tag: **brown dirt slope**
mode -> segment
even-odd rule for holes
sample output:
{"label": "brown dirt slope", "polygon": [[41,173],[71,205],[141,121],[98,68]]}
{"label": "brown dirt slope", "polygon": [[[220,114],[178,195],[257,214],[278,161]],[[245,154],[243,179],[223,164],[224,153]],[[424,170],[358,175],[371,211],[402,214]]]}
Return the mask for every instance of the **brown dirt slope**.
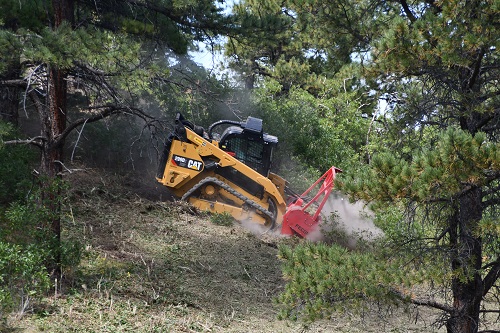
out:
{"label": "brown dirt slope", "polygon": [[432,332],[430,328],[420,329],[424,322],[410,323],[409,317],[399,314],[391,321],[380,321],[373,318],[341,317],[304,327],[301,323],[277,320],[277,307],[273,300],[284,287],[276,248],[280,242],[294,242],[298,240],[282,239],[254,235],[240,225],[222,226],[212,223],[208,215],[195,211],[184,203],[158,201],[159,197],[165,198],[169,195],[149,183],[142,187],[140,180],[124,176],[105,176],[102,172],[88,171],[84,174],[70,175],[71,186],[64,218],[65,237],[79,240],[85,250],[84,260],[78,268],[65,271],[65,279],[35,311],[11,322],[15,332],[304,332]]}

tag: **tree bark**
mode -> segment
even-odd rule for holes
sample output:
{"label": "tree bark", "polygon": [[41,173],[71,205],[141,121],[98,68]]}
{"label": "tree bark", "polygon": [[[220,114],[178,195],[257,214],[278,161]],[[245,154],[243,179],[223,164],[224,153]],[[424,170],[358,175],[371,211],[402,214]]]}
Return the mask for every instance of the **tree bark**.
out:
{"label": "tree bark", "polygon": [[55,27],[60,26],[64,22],[66,22],[73,26],[74,24],[74,0],[53,0],[52,3],[54,11],[54,17]]}
{"label": "tree bark", "polygon": [[61,253],[60,249],[61,243],[61,216],[60,218],[61,207],[60,198],[61,194],[60,185],[63,157],[64,140],[60,140],[60,136],[64,131],[66,127],[66,82],[64,72],[53,66],[48,66],[48,78],[47,87],[48,109],[44,112],[42,122],[42,130],[47,139],[42,149],[41,162],[41,197],[43,204],[50,210],[50,226],[46,226],[51,230],[53,241],[53,261],[50,262],[48,268],[54,277],[60,276],[61,270]]}
{"label": "tree bark", "polygon": [[[458,214],[455,214],[456,221],[452,224],[455,230],[451,233],[452,244],[454,251],[452,262],[452,268],[454,273],[454,277],[452,281],[453,303],[454,310],[447,321],[446,325],[448,333],[478,333],[478,328],[480,311],[480,307],[484,286],[479,272],[481,267],[482,255],[482,240],[474,235],[475,229],[482,216],[481,188],[477,187],[473,187],[462,195],[459,199],[459,209]],[[455,244],[452,243],[455,238]]]}
{"label": "tree bark", "polygon": [[[43,204],[50,209],[50,226],[46,226],[51,230],[54,243],[52,247],[53,255],[53,260],[49,261],[48,268],[54,277],[59,277],[62,271],[61,262],[61,205],[60,198],[61,194],[60,183],[62,167],[64,160],[63,156],[64,142],[61,136],[66,127],[67,115],[67,92],[66,73],[55,65],[47,64],[47,103],[48,109],[41,115],[42,131],[47,140],[45,142],[42,150],[41,165],[41,174],[42,178],[41,196]],[[54,28],[58,27],[65,22],[73,24],[74,18],[74,0],[53,0],[52,4],[54,11]]]}

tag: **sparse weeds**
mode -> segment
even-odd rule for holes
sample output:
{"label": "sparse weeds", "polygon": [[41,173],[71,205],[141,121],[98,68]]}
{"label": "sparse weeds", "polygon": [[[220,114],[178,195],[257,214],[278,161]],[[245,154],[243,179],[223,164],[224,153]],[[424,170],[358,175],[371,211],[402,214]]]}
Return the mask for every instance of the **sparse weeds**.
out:
{"label": "sparse weeds", "polygon": [[224,213],[215,213],[210,215],[210,220],[213,224],[221,226],[232,226],[234,223],[234,219],[231,214],[227,212],[222,212]]}

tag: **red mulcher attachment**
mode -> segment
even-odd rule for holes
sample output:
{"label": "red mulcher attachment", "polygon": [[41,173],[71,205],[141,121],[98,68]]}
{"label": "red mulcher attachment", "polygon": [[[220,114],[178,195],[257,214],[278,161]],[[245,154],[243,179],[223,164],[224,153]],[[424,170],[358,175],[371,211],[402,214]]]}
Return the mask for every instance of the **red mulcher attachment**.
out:
{"label": "red mulcher attachment", "polygon": [[[287,210],[283,217],[281,233],[287,235],[292,235],[297,234],[304,238],[318,225],[321,220],[320,214],[334,186],[335,174],[343,171],[333,166],[308,189],[299,197],[295,201],[288,205]],[[317,193],[309,202],[305,203],[304,198],[315,188],[322,182]],[[318,203],[314,216],[305,211],[314,203]]]}

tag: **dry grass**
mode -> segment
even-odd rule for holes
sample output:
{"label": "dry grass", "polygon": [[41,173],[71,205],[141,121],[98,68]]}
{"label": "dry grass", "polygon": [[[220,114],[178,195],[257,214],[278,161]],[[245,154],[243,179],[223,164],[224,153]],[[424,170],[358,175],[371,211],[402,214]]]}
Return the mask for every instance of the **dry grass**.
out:
{"label": "dry grass", "polygon": [[[72,187],[64,221],[65,237],[75,237],[87,248],[85,257],[78,270],[68,271],[60,293],[52,295],[34,313],[10,322],[11,332],[301,332],[305,329],[300,323],[276,320],[277,309],[272,299],[284,288],[276,248],[279,242],[293,242],[294,240],[258,237],[239,225],[222,226],[211,223],[205,214],[197,212],[185,204],[177,202],[169,203],[147,199],[137,193],[146,192],[136,181],[117,176],[104,178],[97,172],[75,175],[71,180]],[[412,323],[409,316],[398,313],[391,321],[383,322],[371,317],[341,317],[309,326],[307,332],[432,332],[429,328],[420,328],[424,322]]]}

